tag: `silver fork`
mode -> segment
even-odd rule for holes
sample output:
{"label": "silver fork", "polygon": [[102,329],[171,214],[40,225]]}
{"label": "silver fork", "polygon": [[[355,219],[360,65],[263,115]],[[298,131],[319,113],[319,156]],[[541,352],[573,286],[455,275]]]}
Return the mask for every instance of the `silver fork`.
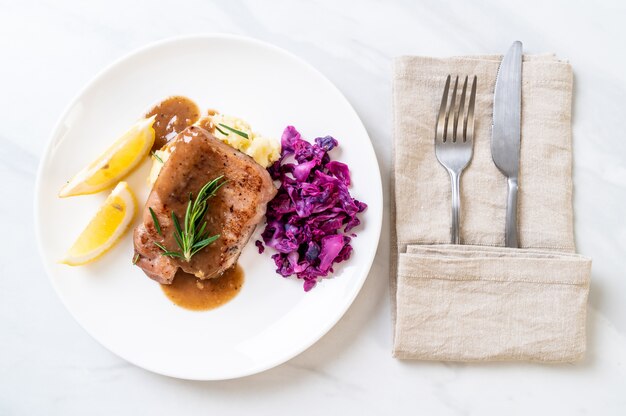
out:
{"label": "silver fork", "polygon": [[[477,77],[473,77],[467,110],[465,107],[468,76],[466,76],[462,88],[460,98],[457,103],[458,76],[456,77],[450,100],[450,105],[448,105],[448,98],[452,76],[448,75],[446,81],[439,112],[436,122],[435,135],[435,150],[436,156],[441,165],[447,170],[451,178],[452,194],[451,240],[452,244],[460,244],[460,182],[461,174],[472,158],[473,152],[474,120],[474,113]],[[452,114],[452,126],[449,122]]]}

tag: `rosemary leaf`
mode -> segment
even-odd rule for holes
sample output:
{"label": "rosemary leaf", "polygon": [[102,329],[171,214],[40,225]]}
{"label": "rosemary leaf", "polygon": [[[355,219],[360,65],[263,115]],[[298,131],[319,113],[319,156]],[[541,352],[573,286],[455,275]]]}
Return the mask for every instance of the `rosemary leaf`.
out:
{"label": "rosemary leaf", "polygon": [[218,127],[220,126],[215,125],[215,127],[219,132],[225,136],[228,136],[228,133],[223,131],[223,130]]}
{"label": "rosemary leaf", "polygon": [[172,215],[171,213],[172,218],[175,228],[176,232],[180,235],[184,234],[183,233],[178,219],[175,213],[172,210]]}
{"label": "rosemary leaf", "polygon": [[157,217],[155,213],[151,207],[149,207],[149,210],[156,230],[159,235],[162,235],[160,224]]}
{"label": "rosemary leaf", "polygon": [[165,256],[183,258],[183,257],[180,253],[168,250],[166,247],[159,243],[155,241],[153,243],[163,251],[161,254]]}
{"label": "rosemary leaf", "polygon": [[179,247],[180,247],[184,246],[183,241],[182,243],[181,237],[178,233],[174,233],[174,236]]}
{"label": "rosemary leaf", "polygon": [[167,252],[163,252],[162,255],[172,257],[184,258],[180,253],[171,251],[165,251]]}
{"label": "rosemary leaf", "polygon": [[211,237],[210,237],[195,244],[192,248],[192,256],[196,253],[217,240],[220,236],[221,235],[216,235]]}
{"label": "rosemary leaf", "polygon": [[158,242],[154,241],[154,245],[155,245],[162,250],[166,252],[169,250],[163,246],[163,245]]}
{"label": "rosemary leaf", "polygon": [[199,237],[202,238],[204,237],[204,231],[206,227],[207,223],[205,222],[204,222],[201,227],[197,234],[198,234]]}
{"label": "rosemary leaf", "polygon": [[191,228],[192,218],[195,213],[195,209],[192,213],[192,208],[194,208],[193,203],[192,195],[190,193],[190,196],[185,215],[184,225],[184,229],[185,233],[188,233]]}
{"label": "rosemary leaf", "polygon": [[151,153],[152,157],[153,157],[162,164],[165,162],[153,151],[151,151]]}
{"label": "rosemary leaf", "polygon": [[219,123],[219,125],[232,132],[239,135],[240,136],[246,138],[244,139],[249,139],[249,138],[248,134],[239,130],[233,128],[229,126],[222,123]]}
{"label": "rosemary leaf", "polygon": [[218,239],[219,239],[220,235],[219,234],[214,236],[206,238],[202,240],[195,243],[192,247],[192,249],[195,249],[199,247],[202,248],[214,242]]}

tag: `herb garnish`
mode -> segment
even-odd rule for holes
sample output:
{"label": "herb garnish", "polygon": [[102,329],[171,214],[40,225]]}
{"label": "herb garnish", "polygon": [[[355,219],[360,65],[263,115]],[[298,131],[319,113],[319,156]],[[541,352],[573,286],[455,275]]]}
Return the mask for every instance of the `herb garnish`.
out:
{"label": "herb garnish", "polygon": [[149,207],[149,210],[152,217],[153,223],[158,234],[161,235],[162,235],[162,230],[161,232],[160,224],[157,217],[155,213],[151,207]]}
{"label": "herb garnish", "polygon": [[209,236],[206,230],[207,223],[204,218],[208,208],[207,202],[209,198],[214,197],[216,193],[227,181],[222,181],[223,175],[210,181],[202,187],[194,201],[192,193],[190,193],[183,226],[182,228],[176,215],[173,211],[172,214],[172,219],[175,229],[174,236],[181,251],[171,251],[157,241],[153,243],[163,251],[162,255],[181,258],[188,262],[194,254],[216,241],[221,235]]}
{"label": "herb garnish", "polygon": [[[219,125],[232,132],[237,134],[246,139],[250,139],[249,138],[248,134],[239,130],[233,128],[229,126],[222,123],[218,123]],[[229,135],[227,134],[226,134],[218,128],[218,132],[219,130],[222,134]]]}
{"label": "herb garnish", "polygon": [[132,263],[134,265],[136,264],[139,259],[140,256],[139,253],[136,253],[133,258]]}
{"label": "herb garnish", "polygon": [[153,151],[152,150],[151,154],[154,158],[162,164],[165,162]]}
{"label": "herb garnish", "polygon": [[219,132],[225,136],[228,136],[228,134],[229,133],[225,132],[216,125],[215,126],[215,127]]}

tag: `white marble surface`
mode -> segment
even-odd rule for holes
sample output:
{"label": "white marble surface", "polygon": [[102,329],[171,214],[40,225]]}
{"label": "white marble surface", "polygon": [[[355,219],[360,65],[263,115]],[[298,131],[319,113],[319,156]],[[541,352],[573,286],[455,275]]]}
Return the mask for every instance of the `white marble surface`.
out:
{"label": "white marble surface", "polygon": [[[0,248],[0,415],[147,414],[318,414],[322,411],[367,414],[493,414],[626,414],[626,223],[623,219],[626,200],[626,140],[622,123],[626,110],[626,58],[624,54],[626,4],[622,2],[522,1],[507,2],[397,1],[195,1],[21,1],[0,0],[0,175],[5,203],[0,205],[4,235]],[[377,151],[385,183],[389,178],[391,140],[390,65],[392,57],[402,54],[440,55],[500,53],[515,39],[523,40],[527,52],[554,52],[572,62],[575,73],[575,108],[574,115],[576,232],[579,251],[594,258],[588,327],[588,355],[583,362],[573,365],[492,364],[474,365],[394,361],[390,356],[391,331],[387,284],[388,252],[388,216],[374,267],[359,297],[338,325],[309,350],[278,368],[244,379],[222,382],[189,382],[154,375],[124,362],[93,341],[74,321],[55,296],[36,252],[33,228],[33,188],[38,160],[54,123],[67,103],[94,74],[113,60],[149,42],[175,35],[200,32],[226,32],[256,37],[292,51],[317,67],[344,92],[364,121]]]}

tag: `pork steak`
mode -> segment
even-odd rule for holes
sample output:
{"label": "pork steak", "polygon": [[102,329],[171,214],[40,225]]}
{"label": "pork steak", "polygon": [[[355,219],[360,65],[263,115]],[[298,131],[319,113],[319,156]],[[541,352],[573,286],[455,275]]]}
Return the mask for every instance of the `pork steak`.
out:
{"label": "pork steak", "polygon": [[[190,126],[180,133],[171,144],[172,152],[162,168],[144,207],[142,224],[134,229],[135,263],[151,278],[163,284],[171,284],[178,269],[202,279],[216,278],[235,264],[256,226],[264,218],[267,203],[274,197],[277,191],[268,172],[248,156],[217,139],[208,131],[198,126]],[[195,197],[200,189],[208,182],[223,175],[227,182],[219,189],[216,195],[208,200],[206,218],[209,235],[219,234],[220,238],[194,255],[188,262],[183,259],[164,256],[162,250],[154,242],[160,243],[170,251],[180,251],[174,236],[174,226],[171,214],[175,213],[182,224],[184,218],[190,194]],[[155,213],[161,228],[161,236],[156,230],[149,208]]]}

